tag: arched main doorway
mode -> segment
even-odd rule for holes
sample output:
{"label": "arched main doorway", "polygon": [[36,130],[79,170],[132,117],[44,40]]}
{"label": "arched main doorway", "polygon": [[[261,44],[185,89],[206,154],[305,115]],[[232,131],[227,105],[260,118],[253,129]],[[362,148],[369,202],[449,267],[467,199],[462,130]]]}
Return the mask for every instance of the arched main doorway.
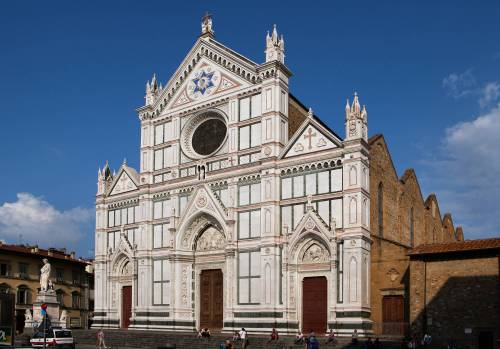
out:
{"label": "arched main doorway", "polygon": [[224,234],[222,232],[220,226],[213,224],[207,224],[200,232],[194,246],[195,254],[195,264],[197,260],[201,272],[199,278],[199,326],[217,330],[223,328],[224,289],[223,272],[220,267],[225,258],[224,253],[224,248],[226,243]]}

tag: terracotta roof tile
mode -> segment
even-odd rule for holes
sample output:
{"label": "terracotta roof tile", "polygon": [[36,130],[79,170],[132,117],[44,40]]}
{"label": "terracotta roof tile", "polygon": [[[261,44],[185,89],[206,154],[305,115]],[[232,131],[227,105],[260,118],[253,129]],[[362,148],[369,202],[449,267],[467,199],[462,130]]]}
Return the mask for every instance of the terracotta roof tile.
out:
{"label": "terracotta roof tile", "polygon": [[0,243],[0,251],[12,252],[16,253],[27,254],[34,256],[46,257],[54,259],[63,260],[75,263],[88,264],[88,262],[77,258],[72,258],[72,256],[61,251],[53,250],[49,251],[49,250],[38,248],[38,252],[34,250],[38,247],[31,247],[19,245],[12,245]]}
{"label": "terracotta roof tile", "polygon": [[465,251],[487,250],[492,249],[500,249],[500,238],[490,238],[492,239],[487,239],[467,240],[463,241],[446,243],[421,245],[411,250],[408,254],[411,255],[436,254],[443,253],[447,253]]}

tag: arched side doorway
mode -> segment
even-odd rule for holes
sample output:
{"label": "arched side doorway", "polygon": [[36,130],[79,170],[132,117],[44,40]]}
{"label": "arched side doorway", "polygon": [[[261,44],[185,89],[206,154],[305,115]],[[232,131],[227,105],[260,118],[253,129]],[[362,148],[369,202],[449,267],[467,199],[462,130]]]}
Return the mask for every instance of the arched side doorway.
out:
{"label": "arched side doorway", "polygon": [[[297,298],[299,302],[297,309],[299,323],[299,327],[306,333],[313,331],[316,333],[326,333],[328,326],[329,310],[333,306],[335,295],[334,281],[330,248],[324,237],[316,232],[310,232],[302,235],[292,244],[291,254],[293,262],[296,266],[297,274]],[[292,286],[290,292],[294,292],[294,287]]]}
{"label": "arched side doorway", "polygon": [[113,288],[118,291],[119,298],[117,304],[117,309],[119,316],[121,328],[128,328],[131,322],[133,298],[132,283],[134,270],[132,262],[126,255],[122,255],[115,259],[113,274],[111,279]]}

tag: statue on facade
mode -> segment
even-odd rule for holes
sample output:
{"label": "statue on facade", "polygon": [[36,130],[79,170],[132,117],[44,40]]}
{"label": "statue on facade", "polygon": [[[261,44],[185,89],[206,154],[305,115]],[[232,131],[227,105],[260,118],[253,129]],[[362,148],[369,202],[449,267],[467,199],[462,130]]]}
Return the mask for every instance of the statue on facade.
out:
{"label": "statue on facade", "polygon": [[49,262],[45,257],[43,260],[44,264],[40,271],[40,280],[41,292],[45,292],[49,291],[50,287],[49,287],[51,283],[49,279],[50,277],[51,270],[51,266]]}

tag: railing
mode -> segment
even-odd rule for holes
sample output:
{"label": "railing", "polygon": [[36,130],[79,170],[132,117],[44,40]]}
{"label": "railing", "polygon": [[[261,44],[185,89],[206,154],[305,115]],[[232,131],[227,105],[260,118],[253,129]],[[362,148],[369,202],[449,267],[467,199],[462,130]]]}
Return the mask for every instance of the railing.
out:
{"label": "railing", "polygon": [[385,322],[383,323],[374,323],[373,326],[374,333],[382,335],[399,336],[403,336],[408,333],[409,329],[409,323],[407,322]]}

